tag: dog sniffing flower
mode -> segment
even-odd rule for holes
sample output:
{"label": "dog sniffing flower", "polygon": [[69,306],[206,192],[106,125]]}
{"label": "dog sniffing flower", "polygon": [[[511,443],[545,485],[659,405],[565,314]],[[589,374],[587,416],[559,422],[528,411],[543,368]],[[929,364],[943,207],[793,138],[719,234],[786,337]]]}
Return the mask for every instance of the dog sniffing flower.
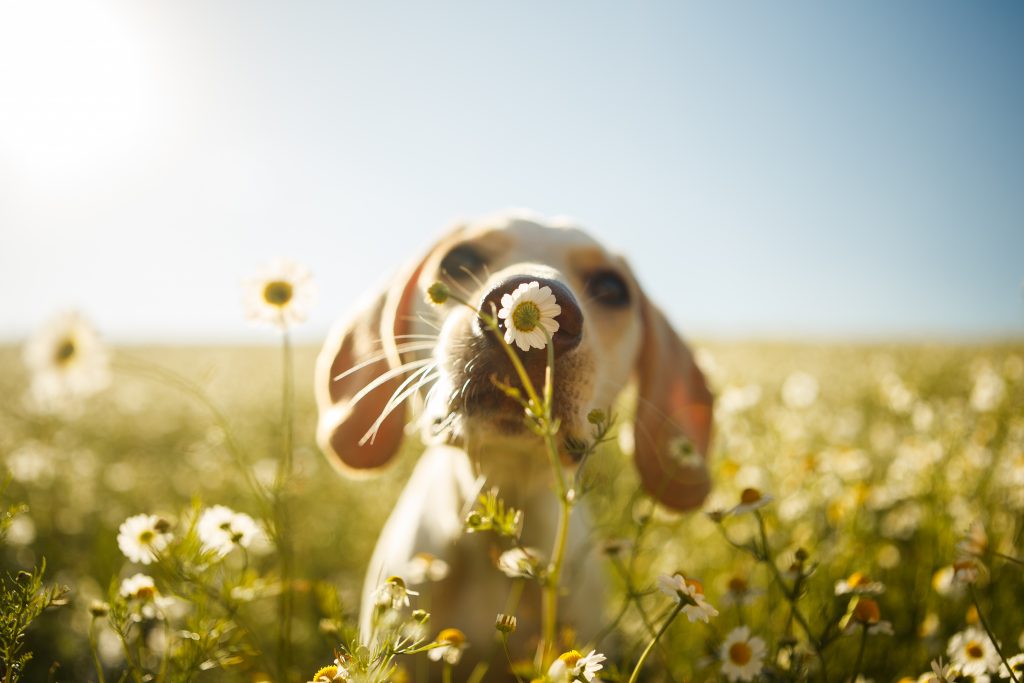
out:
{"label": "dog sniffing flower", "polygon": [[27,343],[22,356],[31,376],[28,399],[33,408],[46,412],[57,412],[67,408],[70,402],[93,395],[106,387],[110,382],[109,355],[91,324],[77,313],[64,313],[47,322]]}
{"label": "dog sniffing flower", "polygon": [[504,294],[501,299],[502,308],[498,312],[498,318],[504,320],[506,330],[504,337],[508,344],[516,344],[522,351],[527,351],[531,348],[544,348],[548,342],[544,332],[552,336],[559,330],[559,324],[555,319],[561,312],[561,306],[557,304],[550,287],[540,287],[538,282],[522,283],[510,294]]}
{"label": "dog sniffing flower", "polygon": [[196,530],[204,550],[213,552],[222,557],[231,552],[236,546],[245,548],[249,546],[260,531],[259,526],[249,515],[237,512],[223,505],[216,505],[204,510],[197,524]]}
{"label": "dog sniffing flower", "polygon": [[517,547],[504,552],[499,557],[497,566],[505,575],[511,578],[530,578],[536,576],[537,568],[540,564],[542,556],[539,550],[532,548],[523,549]]}
{"label": "dog sniffing flower", "polygon": [[427,652],[429,658],[433,661],[440,661],[442,658],[447,664],[455,666],[461,658],[463,650],[468,646],[465,635],[461,630],[453,628],[449,628],[441,631],[438,635],[435,642],[440,644]]}
{"label": "dog sniffing flower", "polygon": [[598,671],[604,668],[602,663],[606,658],[603,654],[593,651],[584,656],[574,649],[560,655],[551,665],[548,671],[548,677],[553,681],[567,681],[581,677],[589,682],[593,681]]}
{"label": "dog sniffing flower", "polygon": [[731,630],[720,647],[719,654],[722,663],[721,672],[731,681],[751,681],[761,672],[767,650],[765,641],[759,637],[751,635],[750,629],[746,626],[740,626]]}
{"label": "dog sniffing flower", "polygon": [[957,667],[962,674],[970,674],[977,675],[996,671],[1000,663],[1000,658],[998,652],[986,633],[982,629],[972,626],[952,636],[948,642],[947,651],[953,665]]}
{"label": "dog sniffing flower", "polygon": [[401,577],[395,576],[391,576],[377,589],[375,599],[377,606],[387,606],[396,610],[400,609],[404,606],[410,606],[409,595],[419,595],[419,593],[408,589],[405,582]]}
{"label": "dog sniffing flower", "polygon": [[674,598],[683,605],[682,610],[690,622],[703,621],[707,623],[710,618],[718,615],[718,611],[705,600],[703,586],[698,580],[684,578],[680,573],[673,576],[662,575],[657,578],[658,586],[661,591]]}
{"label": "dog sniffing flower", "polygon": [[145,564],[149,564],[156,560],[157,554],[165,549],[172,539],[167,521],[155,515],[139,514],[128,518],[120,525],[117,540],[118,546],[121,551],[130,561]]}
{"label": "dog sniffing flower", "polygon": [[315,301],[316,289],[310,271],[302,265],[283,259],[277,259],[262,269],[257,275],[246,282],[245,291],[245,306],[247,318],[252,321],[268,323],[284,329],[305,321]]}

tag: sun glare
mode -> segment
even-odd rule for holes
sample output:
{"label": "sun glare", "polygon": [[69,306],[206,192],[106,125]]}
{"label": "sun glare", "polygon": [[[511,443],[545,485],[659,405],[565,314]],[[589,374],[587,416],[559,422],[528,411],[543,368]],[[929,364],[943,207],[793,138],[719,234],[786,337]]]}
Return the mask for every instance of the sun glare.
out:
{"label": "sun glare", "polygon": [[128,166],[152,141],[158,113],[159,80],[154,77],[144,39],[125,7],[88,1],[59,3],[50,0],[5,3],[0,9],[0,122],[0,152],[13,166],[16,177],[32,183],[79,182],[88,178],[97,178],[121,166]]}

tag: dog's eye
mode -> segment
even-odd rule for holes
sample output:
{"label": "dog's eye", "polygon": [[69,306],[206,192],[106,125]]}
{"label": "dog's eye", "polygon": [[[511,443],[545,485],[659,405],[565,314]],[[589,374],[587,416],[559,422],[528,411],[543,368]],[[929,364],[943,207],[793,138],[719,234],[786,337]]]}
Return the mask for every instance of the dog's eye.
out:
{"label": "dog's eye", "polygon": [[440,265],[440,271],[455,279],[461,279],[481,271],[486,265],[486,260],[476,249],[467,245],[458,245],[447,253]]}
{"label": "dog's eye", "polygon": [[588,296],[603,305],[611,307],[624,307],[630,303],[630,293],[627,285],[621,276],[612,271],[600,271],[593,274],[587,279],[586,288]]}

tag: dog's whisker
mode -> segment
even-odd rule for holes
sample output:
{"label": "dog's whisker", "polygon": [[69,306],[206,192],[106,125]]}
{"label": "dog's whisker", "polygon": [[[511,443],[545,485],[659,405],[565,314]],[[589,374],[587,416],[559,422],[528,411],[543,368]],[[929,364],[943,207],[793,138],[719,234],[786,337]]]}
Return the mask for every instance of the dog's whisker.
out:
{"label": "dog's whisker", "polygon": [[368,384],[353,396],[349,403],[350,405],[354,405],[376,388],[401,375],[411,370],[417,369],[434,362],[433,359],[427,359],[412,361],[392,369],[382,374]]}
{"label": "dog's whisker", "polygon": [[414,382],[424,374],[429,374],[432,370],[436,368],[436,363],[426,365],[412,373],[398,386],[387,403],[386,403],[382,412],[389,413],[393,408],[393,404],[400,402],[396,399],[408,386]]}
{"label": "dog's whisker", "polygon": [[[464,286],[460,281],[447,271],[442,271],[442,277],[448,280],[450,284],[462,294],[464,298],[469,299],[473,297],[473,293]],[[461,269],[465,270],[464,265]],[[470,272],[467,269],[466,272]]]}
{"label": "dog's whisker", "polygon": [[[334,377],[332,381],[338,381],[368,366],[379,362],[388,358],[388,354],[382,352],[373,355]],[[409,343],[396,346],[396,349],[400,352],[405,352],[421,350],[431,350],[436,344],[423,342],[418,343]]]}
{"label": "dog's whisker", "polygon": [[359,445],[364,445],[368,441],[372,443],[376,435],[386,419],[394,410],[419,389],[419,383],[407,389],[397,396],[393,396],[380,415],[367,432],[359,441]]}

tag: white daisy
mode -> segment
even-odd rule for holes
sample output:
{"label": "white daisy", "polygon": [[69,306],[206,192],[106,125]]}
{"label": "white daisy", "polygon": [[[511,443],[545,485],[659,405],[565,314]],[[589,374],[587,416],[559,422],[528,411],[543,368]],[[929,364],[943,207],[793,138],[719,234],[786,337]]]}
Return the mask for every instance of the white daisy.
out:
{"label": "white daisy", "polygon": [[260,532],[259,526],[249,515],[237,512],[223,505],[215,505],[203,511],[196,526],[196,530],[204,550],[215,553],[220,557],[224,557],[237,546],[245,548],[249,547]]}
{"label": "white daisy", "polygon": [[393,609],[397,610],[405,606],[410,606],[409,595],[419,595],[419,593],[408,589],[405,582],[401,577],[395,576],[391,576],[382,584],[378,588],[375,594],[375,601],[378,606],[388,606]]}
{"label": "white daisy", "polygon": [[951,637],[948,644],[947,651],[953,665],[957,667],[963,674],[983,674],[996,671],[1000,663],[1000,658],[996,649],[986,633],[981,629],[975,626],[971,626]]}
{"label": "white daisy", "polygon": [[72,312],[59,315],[40,328],[24,347],[23,358],[32,378],[28,396],[29,403],[33,408],[45,412],[57,412],[67,409],[77,399],[85,398],[104,389],[110,383],[109,354],[91,324],[77,313]]}
{"label": "white daisy", "polygon": [[602,662],[606,659],[604,655],[593,650],[584,656],[574,649],[562,654],[553,662],[548,671],[548,678],[553,681],[561,682],[573,680],[582,677],[588,682],[593,681],[598,671],[604,668]]}
{"label": "white daisy", "polygon": [[421,552],[415,554],[407,566],[405,574],[410,584],[421,584],[428,581],[433,582],[441,581],[448,575],[449,567],[447,562],[429,553]]}
{"label": "white daisy", "polygon": [[157,553],[162,552],[168,545],[173,537],[169,530],[169,522],[157,516],[146,514],[139,514],[128,518],[120,525],[117,541],[120,550],[130,561],[145,564],[149,564],[157,559]]}
{"label": "white daisy", "polygon": [[534,548],[521,548],[517,547],[504,552],[499,557],[497,564],[500,571],[510,578],[531,578],[537,575],[537,569],[540,565],[543,557],[540,551]]}
{"label": "white daisy", "polygon": [[720,657],[722,664],[722,673],[731,681],[751,681],[762,669],[767,648],[764,640],[759,637],[751,635],[750,630],[747,626],[740,626],[731,630],[725,639],[720,649]]}
{"label": "white daisy", "polygon": [[750,487],[742,490],[740,497],[740,503],[728,511],[728,514],[740,514],[762,508],[773,500],[773,496],[768,494],[764,494],[757,488]]}
{"label": "white daisy", "polygon": [[427,651],[428,657],[433,661],[439,661],[443,659],[447,664],[455,666],[460,661],[463,651],[468,645],[465,634],[458,629],[452,628],[441,630],[435,642],[440,644],[440,645]]}
{"label": "white daisy", "polygon": [[1004,678],[1012,678],[1011,671],[1015,674],[1018,680],[1024,680],[1024,653],[1020,653],[1008,659],[1009,668],[1004,664],[1000,665],[999,675]]}
{"label": "white daisy", "polygon": [[719,615],[718,611],[704,599],[704,592],[702,584],[698,580],[684,578],[680,573],[673,576],[665,575],[659,576],[657,580],[659,589],[674,598],[683,605],[682,610],[690,622],[703,621],[707,623],[710,618]]}
{"label": "white daisy", "polygon": [[877,595],[885,592],[885,586],[881,582],[873,581],[867,576],[859,572],[855,572],[847,578],[836,581],[834,590],[836,596],[850,594],[863,595],[867,594],[872,595]]}
{"label": "white daisy", "polygon": [[284,330],[307,319],[316,297],[316,288],[309,270],[300,264],[284,259],[278,259],[261,269],[256,276],[246,281],[244,302],[247,318],[252,321],[269,323]]}
{"label": "white daisy", "polygon": [[538,282],[523,283],[510,294],[504,294],[501,299],[502,308],[498,312],[498,317],[505,321],[505,340],[509,345],[514,343],[524,352],[534,347],[541,349],[548,343],[544,331],[553,336],[559,330],[559,324],[555,319],[561,312],[561,307],[557,303],[550,287],[540,287]]}
{"label": "white daisy", "polygon": [[160,616],[160,611],[170,603],[170,599],[162,597],[156,587],[153,578],[145,574],[137,573],[132,576],[123,579],[119,591],[120,595],[133,603],[133,607],[145,618],[154,619]]}

